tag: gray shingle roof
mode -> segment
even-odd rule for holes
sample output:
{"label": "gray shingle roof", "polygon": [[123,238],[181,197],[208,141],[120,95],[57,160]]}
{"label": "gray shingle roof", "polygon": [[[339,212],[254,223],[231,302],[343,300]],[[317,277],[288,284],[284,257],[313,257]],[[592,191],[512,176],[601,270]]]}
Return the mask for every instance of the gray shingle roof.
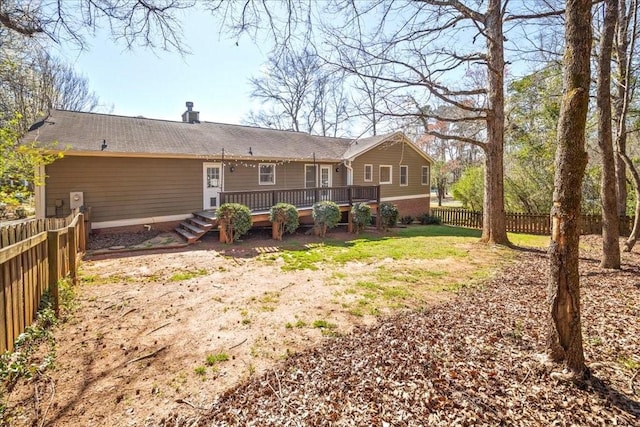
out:
{"label": "gray shingle roof", "polygon": [[[311,159],[314,152],[317,160],[338,160],[352,157],[381,142],[391,135],[385,135],[359,139],[356,144],[353,139],[315,136],[299,132],[275,130],[246,126],[208,122],[190,124],[182,122],[102,114],[52,110],[50,116],[34,125],[24,138],[25,142],[38,141],[44,144],[56,142],[60,148],[67,148],[67,154],[96,154],[110,156],[158,155],[172,157],[220,157],[223,148],[227,158],[286,159]],[[106,151],[100,151],[103,139],[107,145]]]}

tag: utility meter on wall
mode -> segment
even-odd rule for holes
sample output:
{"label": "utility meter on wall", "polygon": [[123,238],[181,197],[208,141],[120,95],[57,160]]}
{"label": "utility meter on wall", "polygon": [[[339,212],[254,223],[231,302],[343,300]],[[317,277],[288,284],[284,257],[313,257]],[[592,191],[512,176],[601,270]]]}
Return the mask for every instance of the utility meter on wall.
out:
{"label": "utility meter on wall", "polygon": [[71,192],[70,195],[70,203],[69,205],[71,210],[80,208],[80,207],[84,205],[83,192]]}

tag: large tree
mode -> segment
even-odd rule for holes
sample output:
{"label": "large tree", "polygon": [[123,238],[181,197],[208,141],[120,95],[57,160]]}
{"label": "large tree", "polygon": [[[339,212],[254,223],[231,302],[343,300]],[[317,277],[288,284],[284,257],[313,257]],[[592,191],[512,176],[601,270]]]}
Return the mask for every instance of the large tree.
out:
{"label": "large tree", "polygon": [[600,267],[620,269],[619,223],[616,190],[616,178],[612,134],[611,95],[611,62],[613,43],[618,15],[618,0],[604,0],[604,17],[600,39],[598,61],[597,84],[598,139],[602,161],[601,184],[602,222],[603,248]]}
{"label": "large tree", "polygon": [[550,274],[548,292],[550,311],[548,342],[549,356],[556,362],[563,362],[576,377],[588,376],[589,372],[584,360],[581,326],[579,274],[579,228],[581,192],[575,190],[581,187],[587,160],[585,149],[585,139],[586,119],[589,101],[590,73],[590,58],[592,37],[591,18],[591,3],[583,0],[567,0],[565,17],[565,44],[563,90],[558,129],[553,202],[551,211],[552,229],[551,243],[549,248],[550,260]]}

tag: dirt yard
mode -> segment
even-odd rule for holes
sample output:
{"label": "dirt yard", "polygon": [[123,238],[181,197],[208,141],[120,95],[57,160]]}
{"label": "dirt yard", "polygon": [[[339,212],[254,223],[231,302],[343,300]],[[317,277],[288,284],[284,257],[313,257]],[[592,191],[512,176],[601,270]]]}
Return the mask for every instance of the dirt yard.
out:
{"label": "dirt yard", "polygon": [[[221,245],[211,236],[194,246],[170,251],[145,251],[98,256],[82,263],[81,281],[76,298],[77,307],[56,331],[57,361],[49,383],[24,386],[12,394],[10,403],[19,413],[12,425],[31,425],[46,419],[47,425],[68,426],[144,425],[146,419],[158,419],[179,408],[204,407],[224,391],[250,377],[260,375],[276,363],[332,337],[350,332],[355,325],[374,324],[379,317],[403,307],[382,305],[365,312],[353,310],[358,294],[347,289],[356,281],[366,279],[373,271],[398,262],[389,258],[373,265],[354,262],[328,269],[283,271],[278,259],[255,260],[262,254],[278,253],[279,248],[264,234],[242,244]],[[425,292],[411,308],[431,305],[450,298],[452,292]],[[319,238],[301,234],[294,237],[298,244],[321,245]],[[349,240],[353,234],[333,231],[330,238]],[[436,261],[441,269],[450,269],[445,259]],[[113,244],[113,238],[107,238],[107,245]]]}

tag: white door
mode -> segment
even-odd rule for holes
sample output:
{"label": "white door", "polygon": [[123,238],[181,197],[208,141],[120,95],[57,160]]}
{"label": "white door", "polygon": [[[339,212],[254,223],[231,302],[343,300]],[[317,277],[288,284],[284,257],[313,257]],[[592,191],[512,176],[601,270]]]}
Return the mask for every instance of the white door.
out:
{"label": "white door", "polygon": [[332,167],[329,165],[321,165],[320,168],[320,187],[331,187],[331,176],[332,178],[331,171]]}
{"label": "white door", "polygon": [[[319,174],[320,172],[319,187],[331,187],[331,173],[332,167],[329,165],[322,165],[321,164]],[[332,200],[331,190],[321,190],[320,196],[322,200]]]}
{"label": "white door", "polygon": [[203,163],[203,210],[219,208],[219,194],[222,189],[222,169],[220,163]]}

